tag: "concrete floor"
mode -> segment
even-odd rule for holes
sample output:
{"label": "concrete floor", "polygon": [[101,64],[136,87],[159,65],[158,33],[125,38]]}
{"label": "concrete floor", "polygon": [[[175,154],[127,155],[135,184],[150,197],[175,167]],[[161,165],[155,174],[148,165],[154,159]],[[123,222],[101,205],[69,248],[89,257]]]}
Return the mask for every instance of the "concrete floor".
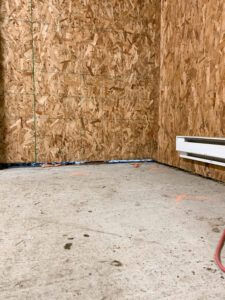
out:
{"label": "concrete floor", "polygon": [[0,171],[0,261],[0,299],[64,300],[75,299],[89,300],[160,299],[203,299],[225,299],[225,275],[215,266],[214,257],[216,246],[225,226],[225,185],[155,163],[143,163],[138,169],[129,164],[72,166],[45,169],[41,168],[10,169]]}

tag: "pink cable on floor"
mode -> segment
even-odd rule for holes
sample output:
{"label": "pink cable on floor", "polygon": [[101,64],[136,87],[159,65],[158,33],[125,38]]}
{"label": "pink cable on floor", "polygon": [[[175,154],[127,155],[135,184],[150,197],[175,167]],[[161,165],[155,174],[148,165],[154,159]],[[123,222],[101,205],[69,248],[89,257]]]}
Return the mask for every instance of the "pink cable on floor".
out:
{"label": "pink cable on floor", "polygon": [[221,251],[223,247],[225,239],[225,229],[224,231],[217,247],[215,257],[216,262],[222,271],[225,272],[225,268],[222,264],[220,260],[220,257]]}

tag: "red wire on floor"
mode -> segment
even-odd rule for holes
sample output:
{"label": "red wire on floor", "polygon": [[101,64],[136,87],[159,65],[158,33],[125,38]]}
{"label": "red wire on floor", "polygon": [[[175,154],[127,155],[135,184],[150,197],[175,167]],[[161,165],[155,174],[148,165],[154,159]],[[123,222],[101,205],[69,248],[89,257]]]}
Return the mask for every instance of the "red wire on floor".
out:
{"label": "red wire on floor", "polygon": [[223,272],[225,272],[225,268],[222,264],[220,260],[220,257],[221,251],[223,247],[225,240],[225,229],[224,231],[218,245],[216,250],[215,259],[217,264]]}

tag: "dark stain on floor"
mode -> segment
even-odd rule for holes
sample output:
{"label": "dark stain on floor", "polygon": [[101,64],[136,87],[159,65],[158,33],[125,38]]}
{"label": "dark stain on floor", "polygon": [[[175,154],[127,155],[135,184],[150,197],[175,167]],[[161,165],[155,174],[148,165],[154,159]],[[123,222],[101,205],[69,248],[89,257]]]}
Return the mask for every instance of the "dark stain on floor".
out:
{"label": "dark stain on floor", "polygon": [[120,261],[116,260],[112,261],[111,264],[112,266],[121,267],[123,265]]}
{"label": "dark stain on floor", "polygon": [[67,243],[64,245],[64,249],[69,250],[70,250],[70,249],[72,245],[72,243]]}

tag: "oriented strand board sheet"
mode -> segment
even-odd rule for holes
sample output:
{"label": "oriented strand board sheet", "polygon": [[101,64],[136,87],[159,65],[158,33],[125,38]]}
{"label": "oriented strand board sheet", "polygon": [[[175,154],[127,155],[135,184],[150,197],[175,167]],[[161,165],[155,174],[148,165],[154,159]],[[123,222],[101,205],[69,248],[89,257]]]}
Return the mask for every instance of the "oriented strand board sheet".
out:
{"label": "oriented strand board sheet", "polygon": [[10,18],[14,19],[23,20],[29,21],[30,20],[31,0],[2,0],[0,4],[0,19],[1,17],[6,18]]}
{"label": "oriented strand board sheet", "polygon": [[175,149],[175,139],[176,135],[220,137],[225,137],[225,4],[224,0],[214,0],[204,1],[192,0],[188,1],[184,0],[171,1],[167,0],[162,2],[161,31],[161,67],[159,115],[159,137],[158,160],[165,163],[191,171],[209,177],[225,181],[225,173],[223,168],[180,159],[178,154]]}
{"label": "oriented strand board sheet", "polygon": [[80,0],[76,1],[68,0],[15,0],[17,1],[6,0],[0,2],[0,64],[1,68],[0,83],[1,105],[1,162],[35,161],[40,162],[149,158],[153,157],[156,153],[158,121],[159,60],[160,32],[160,2],[155,0],[111,0]]}
{"label": "oriented strand board sheet", "polygon": [[[1,66],[8,70],[13,69],[18,71],[22,70],[30,72],[32,68],[32,47],[31,28],[29,22],[14,21],[16,20],[1,19],[0,17],[1,43],[2,53]],[[14,3],[11,0],[10,3]]]}
{"label": "oriented strand board sheet", "polygon": [[35,71],[60,72],[69,72],[80,73],[81,55],[81,44],[83,31],[79,28],[63,27],[51,26],[51,25],[35,23],[33,26],[34,34],[34,45],[35,67]]}
{"label": "oriented strand board sheet", "polygon": [[0,163],[11,162],[33,162],[35,158],[34,154],[35,152],[34,132],[33,107],[32,108],[33,101],[33,97],[25,95],[18,95],[6,94],[0,96]]}
{"label": "oriented strand board sheet", "polygon": [[22,10],[25,6],[25,1],[16,1],[12,7],[12,1],[2,1],[0,5],[1,17],[4,12],[5,18],[0,18],[0,163],[13,162],[32,162],[35,158],[34,120],[33,119],[33,94],[32,71],[32,43],[30,27],[30,23],[9,19],[13,17],[23,18],[27,17],[26,10]]}
{"label": "oriented strand board sheet", "polygon": [[152,151],[153,147],[153,140],[148,138],[148,137],[153,135],[152,128],[149,121],[137,120],[123,120],[122,123],[122,151],[123,155],[127,157],[129,159],[133,159],[134,157],[139,158],[147,158],[149,157],[149,153]]}
{"label": "oriented strand board sheet", "polygon": [[33,0],[33,13],[34,21],[47,23],[50,24],[59,24],[65,26],[72,26],[76,27],[78,26],[86,28],[98,28],[102,30],[115,31],[119,30],[134,33],[144,33],[148,34],[153,28],[153,32],[155,35],[155,28],[158,26],[160,10],[160,1],[152,0],[131,0],[127,1],[121,0],[80,0],[76,1],[68,0],[50,0],[46,1],[42,0]]}
{"label": "oriented strand board sheet", "polygon": [[80,161],[81,137],[81,133],[80,135],[81,127],[80,120],[61,119],[56,118],[51,119],[42,117],[37,117],[37,159],[39,162],[46,161],[50,162],[55,161]]}

